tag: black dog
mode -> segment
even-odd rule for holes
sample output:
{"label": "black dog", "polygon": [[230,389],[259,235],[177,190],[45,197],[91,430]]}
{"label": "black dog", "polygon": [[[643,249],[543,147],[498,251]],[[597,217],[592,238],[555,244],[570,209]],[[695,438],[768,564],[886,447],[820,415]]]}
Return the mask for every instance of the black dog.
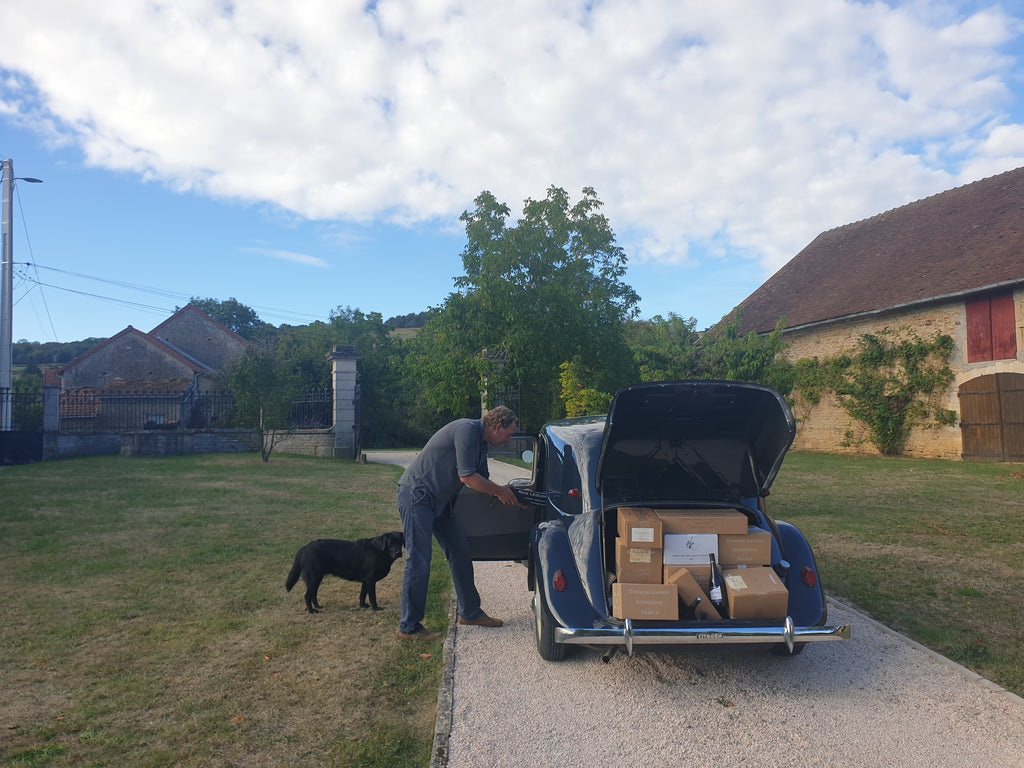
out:
{"label": "black dog", "polygon": [[[302,547],[296,554],[292,568],[284,585],[289,592],[301,576],[306,585],[305,601],[308,613],[317,613],[322,609],[317,600],[318,589],[325,575],[329,574],[344,579],[361,583],[360,598],[360,607],[371,607],[375,611],[380,610],[376,601],[375,584],[388,574],[394,561],[403,555],[404,537],[401,532],[390,532],[371,539],[361,539],[354,541],[331,539],[317,539]],[[368,596],[369,606],[365,603]]]}

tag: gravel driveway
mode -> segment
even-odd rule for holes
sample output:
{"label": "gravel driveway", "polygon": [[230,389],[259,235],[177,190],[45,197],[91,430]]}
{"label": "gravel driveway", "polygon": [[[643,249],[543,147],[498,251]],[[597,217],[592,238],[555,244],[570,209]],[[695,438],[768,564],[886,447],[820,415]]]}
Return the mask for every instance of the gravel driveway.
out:
{"label": "gravel driveway", "polygon": [[[604,665],[599,653],[580,649],[561,662],[544,662],[536,651],[525,568],[517,563],[477,563],[476,578],[486,612],[506,620],[504,628],[450,627],[446,645],[446,671],[439,702],[434,767],[460,768],[613,765],[621,768],[675,766],[806,766],[958,768],[1024,768],[1024,700],[880,625],[847,606],[830,600],[829,623],[851,623],[852,641],[809,645],[799,657],[776,657],[755,646],[693,647],[666,652],[644,651],[632,657],[620,654]],[[403,464],[411,455],[369,454],[369,460]]]}

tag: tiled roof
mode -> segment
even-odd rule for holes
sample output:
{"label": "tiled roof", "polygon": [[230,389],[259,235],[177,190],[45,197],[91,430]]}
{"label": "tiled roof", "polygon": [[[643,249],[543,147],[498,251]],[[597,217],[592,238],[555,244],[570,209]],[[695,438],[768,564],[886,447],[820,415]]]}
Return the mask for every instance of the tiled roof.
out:
{"label": "tiled roof", "polygon": [[772,330],[780,317],[785,316],[787,329],[1024,282],[1024,167],[935,195],[873,217],[822,233],[739,305],[742,332]]}

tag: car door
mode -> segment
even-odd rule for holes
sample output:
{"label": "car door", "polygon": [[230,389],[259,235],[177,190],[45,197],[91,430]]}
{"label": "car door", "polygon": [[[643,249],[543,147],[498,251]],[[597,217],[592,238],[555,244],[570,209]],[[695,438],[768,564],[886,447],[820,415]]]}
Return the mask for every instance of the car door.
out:
{"label": "car door", "polygon": [[[534,506],[511,506],[503,504],[492,497],[464,487],[457,496],[453,509],[453,515],[467,538],[474,560],[528,560],[531,528],[543,518],[545,508]],[[518,487],[531,489],[536,477],[537,447],[538,441],[535,435],[516,434],[506,446],[489,449],[491,480],[499,484],[511,484]]]}

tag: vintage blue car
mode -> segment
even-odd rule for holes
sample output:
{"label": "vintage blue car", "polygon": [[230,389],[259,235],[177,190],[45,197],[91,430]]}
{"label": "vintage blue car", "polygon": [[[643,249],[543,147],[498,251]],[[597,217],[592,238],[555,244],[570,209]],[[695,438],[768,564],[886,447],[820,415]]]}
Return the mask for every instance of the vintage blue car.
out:
{"label": "vintage blue car", "polygon": [[[797,527],[771,518],[764,510],[764,499],[795,436],[795,421],[783,398],[771,388],[747,383],[711,381],[641,383],[618,391],[607,415],[547,423],[540,435],[515,437],[516,452],[531,466],[531,477],[518,482],[522,508],[508,507],[465,488],[456,501],[454,513],[461,523],[477,560],[515,560],[525,563],[535,620],[537,648],[544,660],[561,660],[571,645],[605,650],[605,661],[621,648],[631,654],[640,645],[763,643],[784,654],[796,654],[809,642],[849,639],[849,625],[829,626],[824,593],[810,545]],[[618,619],[613,614],[613,585],[617,578],[615,553],[619,509],[640,507],[653,510],[718,510],[745,515],[751,533],[770,534],[770,568],[788,588],[788,608],[776,619],[709,618],[681,602],[676,620]]]}

